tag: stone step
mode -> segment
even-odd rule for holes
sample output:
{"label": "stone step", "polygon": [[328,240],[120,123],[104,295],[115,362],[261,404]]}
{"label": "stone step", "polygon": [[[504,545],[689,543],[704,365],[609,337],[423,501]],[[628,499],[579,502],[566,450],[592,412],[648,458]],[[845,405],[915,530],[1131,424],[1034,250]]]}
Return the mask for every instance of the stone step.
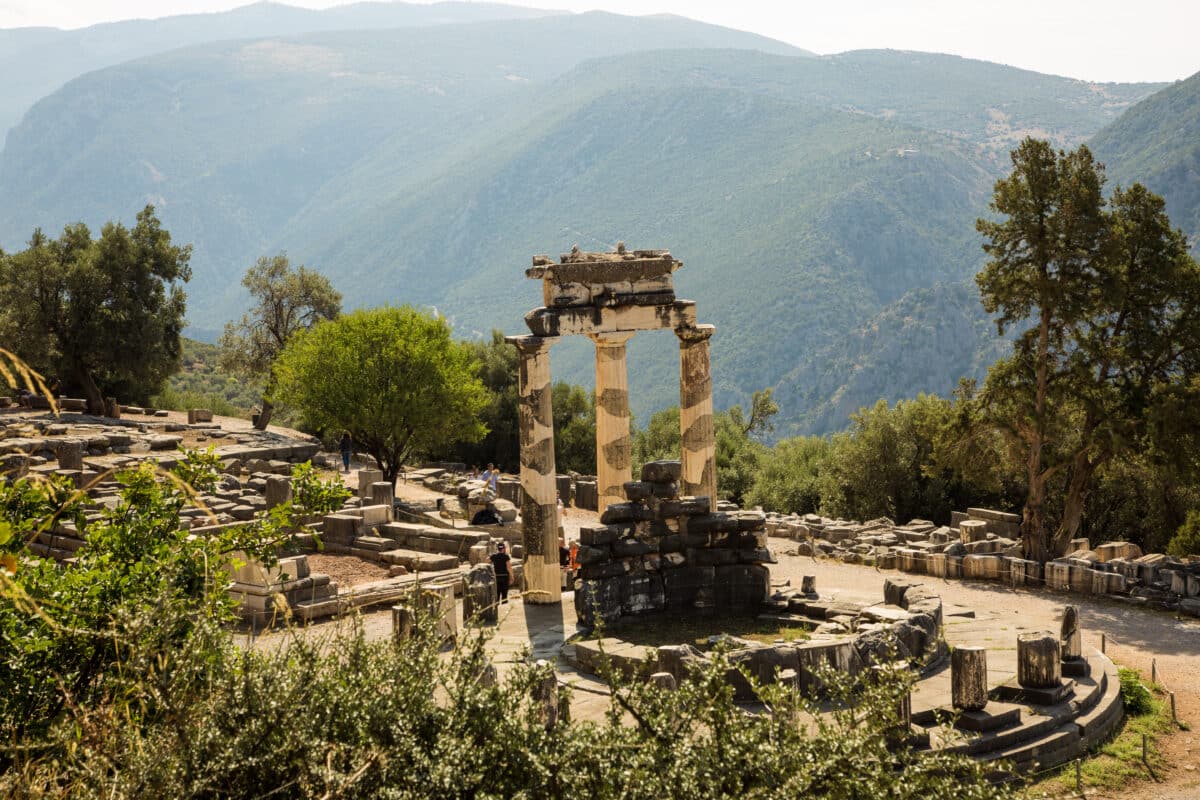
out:
{"label": "stone step", "polygon": [[379,560],[389,565],[401,565],[413,572],[428,572],[454,569],[460,564],[457,555],[447,555],[397,548],[378,553]]}

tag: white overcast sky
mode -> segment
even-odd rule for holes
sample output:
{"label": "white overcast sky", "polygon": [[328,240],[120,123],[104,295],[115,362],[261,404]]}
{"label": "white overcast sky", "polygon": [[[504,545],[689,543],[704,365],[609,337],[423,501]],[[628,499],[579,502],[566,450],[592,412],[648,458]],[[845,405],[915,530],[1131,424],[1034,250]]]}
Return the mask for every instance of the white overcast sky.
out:
{"label": "white overcast sky", "polygon": [[[672,13],[766,35],[823,54],[863,48],[891,48],[949,53],[1094,81],[1164,81],[1184,78],[1200,70],[1200,0],[531,0],[512,4],[577,11],[601,9],[624,14]],[[0,28],[36,25],[80,27],[104,21],[222,10],[246,4],[237,0],[0,0]],[[337,0],[291,0],[290,4],[316,8],[342,4]]]}

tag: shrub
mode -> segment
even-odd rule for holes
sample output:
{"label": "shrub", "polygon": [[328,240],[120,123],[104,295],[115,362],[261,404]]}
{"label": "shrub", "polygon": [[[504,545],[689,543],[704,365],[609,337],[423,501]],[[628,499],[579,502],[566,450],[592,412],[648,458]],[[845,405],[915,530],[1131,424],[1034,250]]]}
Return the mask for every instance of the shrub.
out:
{"label": "shrub", "polygon": [[295,510],[307,514],[324,514],[341,509],[345,500],[350,496],[351,492],[338,477],[323,482],[310,461],[292,466],[292,502]]}
{"label": "shrub", "polygon": [[181,481],[198,491],[209,492],[215,488],[222,468],[221,459],[216,453],[213,445],[204,450],[179,448],[181,458],[171,470]]}
{"label": "shrub", "polygon": [[1139,716],[1150,713],[1154,710],[1153,697],[1149,688],[1142,682],[1139,674],[1136,670],[1120,667],[1118,670],[1121,694],[1124,707],[1127,713],[1133,716]]}
{"label": "shrub", "polygon": [[1192,555],[1200,555],[1200,511],[1188,511],[1185,521],[1180,527],[1167,545],[1167,552],[1171,555],[1182,558]]}

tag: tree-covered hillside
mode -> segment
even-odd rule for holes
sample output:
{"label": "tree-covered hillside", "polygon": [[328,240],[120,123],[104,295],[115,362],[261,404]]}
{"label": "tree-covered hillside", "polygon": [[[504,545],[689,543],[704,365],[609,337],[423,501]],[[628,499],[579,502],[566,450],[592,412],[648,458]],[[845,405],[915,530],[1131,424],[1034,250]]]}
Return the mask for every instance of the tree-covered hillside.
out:
{"label": "tree-covered hillside", "polygon": [[0,84],[0,139],[34,103],[72,79],[92,71],[133,59],[182,47],[221,40],[291,35],[322,31],[421,26],[543,16],[554,12],[484,2],[440,2],[430,5],[395,2],[363,2],[321,10],[308,9],[261,1],[222,13],[178,15],[152,19],[128,20],[69,30],[41,27],[0,30],[0,74],[6,77]]}
{"label": "tree-covered hillside", "polygon": [[[1096,85],[951,57],[883,50],[819,58],[769,39],[676,18],[586,14],[383,31],[352,31],[203,45],[126,63],[81,77],[36,105],[10,136],[0,160],[0,245],[16,248],[38,224],[52,230],[67,221],[104,219],[149,200],[180,239],[195,242],[188,316],[196,334],[211,336],[247,303],[237,280],[258,256],[281,250],[328,275],[350,308],[387,302],[433,305],[464,334],[522,330],[521,317],[541,296],[522,271],[532,253],[605,248],[622,239],[634,247],[668,247],[687,264],[677,286],[720,331],[713,344],[718,407],[745,401],[753,390],[773,385],[782,399],[781,428],[816,432],[842,426],[846,409],[920,390],[947,391],[947,377],[977,371],[978,355],[957,335],[958,350],[923,368],[916,338],[928,335],[888,311],[905,296],[921,318],[970,327],[962,302],[929,287],[966,281],[983,262],[974,226],[1012,139],[1034,130],[1065,144],[1084,140],[1155,85]],[[676,342],[668,333],[636,337],[631,378],[635,411],[641,419],[678,398]],[[902,382],[887,362],[838,350],[875,323],[912,363]],[[588,342],[565,342],[555,349],[555,377],[588,385],[593,364]]]}
{"label": "tree-covered hillside", "polygon": [[1090,143],[1098,158],[1106,164],[1110,182],[1127,186],[1137,180],[1164,197],[1173,224],[1183,229],[1190,238],[1193,253],[1200,252],[1200,73],[1160,91],[1129,109],[1118,119],[1099,132]]}

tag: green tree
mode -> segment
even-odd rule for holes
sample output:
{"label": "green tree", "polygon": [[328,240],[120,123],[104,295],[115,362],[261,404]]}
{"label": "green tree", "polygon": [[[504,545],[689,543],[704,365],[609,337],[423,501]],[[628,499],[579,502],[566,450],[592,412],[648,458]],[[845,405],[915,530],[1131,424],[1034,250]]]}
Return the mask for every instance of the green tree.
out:
{"label": "green tree", "polygon": [[636,475],[640,470],[641,465],[651,461],[662,460],[676,460],[680,458],[681,448],[681,433],[680,410],[678,406],[670,406],[651,415],[644,428],[635,428],[632,432],[632,442],[633,466]]}
{"label": "green tree", "polygon": [[[752,486],[759,467],[759,461],[766,448],[757,439],[771,429],[771,418],[779,409],[771,399],[771,389],[753,393],[750,414],[746,413],[739,404],[714,414],[713,418],[718,492],[720,496],[741,504]],[[676,460],[681,457],[680,411],[676,405],[655,413],[649,418],[646,428],[633,431],[633,460],[635,469],[648,461],[667,459]]]}
{"label": "green tree", "polygon": [[831,515],[863,519],[885,516],[902,523],[918,517],[947,522],[952,505],[952,475],[934,466],[934,449],[943,428],[950,420],[951,402],[935,396],[919,395],[916,399],[899,401],[890,409],[884,399],[852,416],[850,429],[833,437],[820,482],[823,510]]}
{"label": "green tree", "polygon": [[493,330],[489,339],[470,342],[477,365],[477,375],[487,391],[488,402],[480,416],[488,429],[485,436],[477,442],[458,442],[448,454],[451,460],[460,460],[466,463],[481,466],[489,462],[513,471],[519,461],[518,403],[518,384],[519,354],[515,347],[506,342],[503,331]]}
{"label": "green tree", "polygon": [[[996,183],[991,207],[1002,219],[977,221],[990,260],[977,278],[985,310],[996,315],[1000,333],[1017,328],[1013,354],[992,366],[979,397],[983,420],[1004,435],[1010,449],[1025,467],[1027,490],[1022,523],[1023,546],[1027,557],[1043,560],[1060,555],[1077,532],[1096,470],[1120,453],[1146,446],[1149,435],[1188,435],[1191,416],[1174,413],[1192,399],[1200,342],[1200,272],[1188,254],[1184,236],[1171,228],[1160,199],[1139,185],[1115,192],[1109,204],[1103,198],[1103,169],[1084,146],[1070,153],[1055,152],[1047,142],[1027,139],[1012,153],[1013,173]],[[1057,527],[1049,517],[1048,490],[1058,478],[1065,482],[1063,509]]]}
{"label": "green tree", "polygon": [[222,370],[265,384],[256,428],[266,429],[274,411],[272,364],[296,331],[309,329],[319,321],[334,318],[341,312],[341,297],[326,277],[301,265],[293,269],[285,253],[271,257],[261,257],[244,275],[242,283],[254,300],[254,307],[236,323],[227,323],[219,342],[221,350],[219,364]]}
{"label": "green tree", "polygon": [[830,453],[830,443],[828,439],[817,437],[797,437],[781,440],[763,454],[747,499],[748,505],[760,505],[768,511],[803,514],[817,512],[821,507],[820,479]]}
{"label": "green tree", "polygon": [[594,394],[577,385],[557,381],[552,388],[556,470],[560,472],[572,471],[587,474],[594,474],[596,467],[596,415]]}
{"label": "green tree", "polygon": [[1179,558],[1183,558],[1200,555],[1200,511],[1193,510],[1188,513],[1186,518],[1168,544],[1167,549],[1168,553]]}
{"label": "green tree", "polygon": [[36,230],[24,251],[0,257],[0,339],[29,364],[85,394],[90,413],[103,414],[106,392],[143,402],[160,389],[168,376],[178,369],[186,298],[180,284],[190,279],[190,246],[174,246],[150,205],[140,212],[132,229],[111,221],[102,228],[100,238],[93,241],[89,229],[81,223],[67,226],[56,241]]}
{"label": "green tree", "polygon": [[307,424],[317,431],[349,431],[357,446],[376,458],[387,480],[394,481],[403,462],[412,455],[440,451],[457,441],[476,441],[487,432],[479,416],[487,404],[486,390],[478,377],[471,347],[453,340],[449,326],[443,319],[407,307],[361,310],[295,333],[275,363],[278,398],[300,410]]}

